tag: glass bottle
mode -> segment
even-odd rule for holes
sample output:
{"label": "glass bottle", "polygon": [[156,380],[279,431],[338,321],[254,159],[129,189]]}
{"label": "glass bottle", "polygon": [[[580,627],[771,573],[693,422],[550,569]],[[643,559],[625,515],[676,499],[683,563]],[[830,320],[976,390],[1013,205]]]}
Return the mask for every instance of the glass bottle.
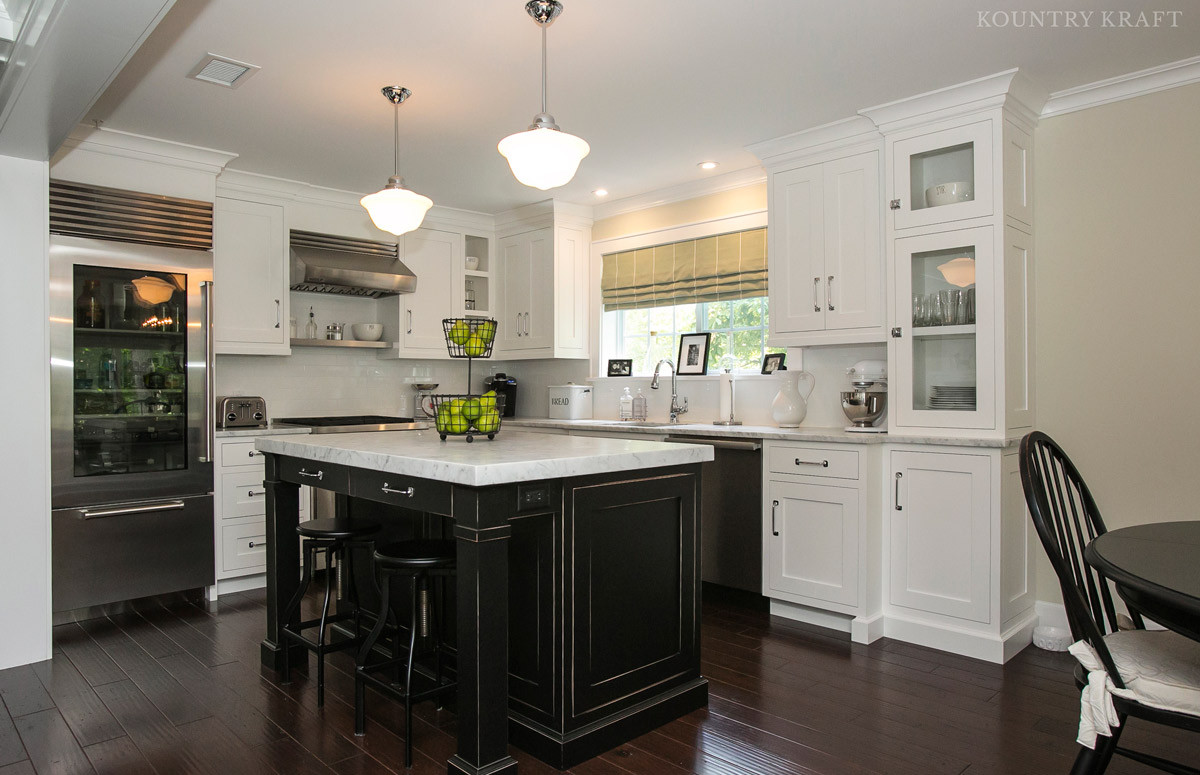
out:
{"label": "glass bottle", "polygon": [[75,323],[77,327],[86,328],[105,328],[105,308],[97,292],[98,281],[86,279],[83,283],[83,289],[76,301],[76,308]]}
{"label": "glass bottle", "polygon": [[310,307],[309,318],[306,328],[306,339],[313,340],[317,339],[317,327],[312,306]]}
{"label": "glass bottle", "polygon": [[640,387],[633,399],[632,410],[632,419],[636,421],[644,421],[648,419],[648,411],[647,400]]}
{"label": "glass bottle", "polygon": [[473,285],[473,281],[468,280],[465,284],[465,297],[464,308],[467,310],[476,310],[476,299]]}
{"label": "glass bottle", "polygon": [[622,395],[619,400],[619,420],[633,420],[633,403],[634,399],[630,391],[630,387],[625,387]]}

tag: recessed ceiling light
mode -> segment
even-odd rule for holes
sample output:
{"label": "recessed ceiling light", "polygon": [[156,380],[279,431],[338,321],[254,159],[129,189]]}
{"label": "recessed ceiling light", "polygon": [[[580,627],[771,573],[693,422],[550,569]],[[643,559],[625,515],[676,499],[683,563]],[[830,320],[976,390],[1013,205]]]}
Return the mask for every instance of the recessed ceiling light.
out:
{"label": "recessed ceiling light", "polygon": [[698,164],[699,168],[706,170],[711,170],[717,167],[719,163],[712,161],[705,161]]}
{"label": "recessed ceiling light", "polygon": [[609,192],[605,189],[602,188],[594,190],[592,193],[598,197],[603,197],[607,196]]}
{"label": "recessed ceiling light", "polygon": [[234,60],[206,52],[205,57],[189,72],[187,77],[229,88],[237,88],[259,70],[259,66]]}

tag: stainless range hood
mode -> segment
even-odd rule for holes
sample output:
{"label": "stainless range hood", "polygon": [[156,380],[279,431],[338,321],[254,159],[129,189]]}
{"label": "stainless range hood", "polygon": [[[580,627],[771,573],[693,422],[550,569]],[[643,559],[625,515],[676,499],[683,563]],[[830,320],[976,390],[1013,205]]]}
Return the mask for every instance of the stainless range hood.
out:
{"label": "stainless range hood", "polygon": [[398,244],[348,238],[296,230],[290,231],[290,286],[292,290],[374,298],[415,292],[417,278],[398,258]]}

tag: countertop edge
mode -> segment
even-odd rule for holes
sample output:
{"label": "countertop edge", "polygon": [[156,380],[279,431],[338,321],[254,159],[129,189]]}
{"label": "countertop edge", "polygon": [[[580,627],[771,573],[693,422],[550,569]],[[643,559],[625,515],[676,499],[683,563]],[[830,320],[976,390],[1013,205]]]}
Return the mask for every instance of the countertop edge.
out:
{"label": "countertop edge", "polygon": [[261,437],[283,435],[306,435],[311,434],[311,429],[302,427],[290,428],[266,427],[268,428],[251,428],[217,429],[214,434],[215,438]]}

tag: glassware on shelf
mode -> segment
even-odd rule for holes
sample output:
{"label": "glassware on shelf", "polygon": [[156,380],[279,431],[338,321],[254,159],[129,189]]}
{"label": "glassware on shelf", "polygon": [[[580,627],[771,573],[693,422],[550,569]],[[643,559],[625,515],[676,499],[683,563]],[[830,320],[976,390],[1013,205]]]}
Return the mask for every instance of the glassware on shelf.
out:
{"label": "glassware on shelf", "polygon": [[468,280],[465,284],[465,293],[464,308],[467,310],[476,310],[476,300],[475,291],[473,285],[473,281]]}
{"label": "glassware on shelf", "polygon": [[310,310],[306,327],[306,339],[313,340],[317,339],[317,334],[318,330],[316,325],[314,312],[312,307],[310,305]]}

